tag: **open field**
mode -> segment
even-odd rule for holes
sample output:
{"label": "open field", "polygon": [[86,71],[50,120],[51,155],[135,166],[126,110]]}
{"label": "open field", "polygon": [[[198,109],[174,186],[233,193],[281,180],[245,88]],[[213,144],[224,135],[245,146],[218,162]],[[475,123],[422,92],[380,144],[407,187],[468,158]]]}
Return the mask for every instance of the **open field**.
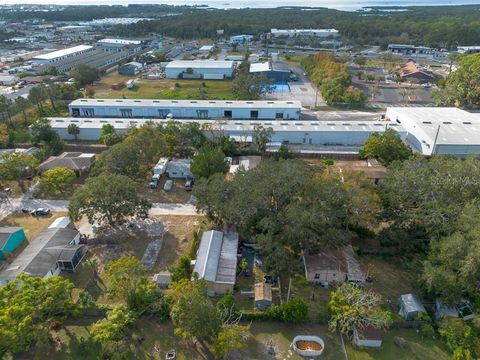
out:
{"label": "open field", "polygon": [[61,212],[56,212],[48,216],[34,217],[29,214],[17,213],[11,214],[1,221],[0,222],[1,225],[22,227],[29,242],[34,238],[43,230],[47,228],[53,221],[59,217],[68,215],[67,213]]}
{"label": "open field", "polygon": [[[111,85],[120,81],[128,81],[131,77],[113,73],[104,77],[92,87],[95,92],[95,98],[115,98],[138,99],[146,98],[167,99],[205,99],[232,100],[236,98],[232,93],[232,82],[228,80],[193,80],[165,79],[153,80],[138,78],[136,87],[132,90],[125,88],[118,90],[112,90]],[[205,87],[201,86],[205,83]]]}
{"label": "open field", "polygon": [[[424,338],[413,329],[390,329],[384,337],[381,349],[372,349],[368,350],[362,349],[355,349],[349,344],[345,343],[349,360],[385,360],[389,359],[402,360],[446,360],[452,357],[448,352],[445,345],[439,340],[428,339]],[[394,336],[402,337],[408,342],[404,349],[394,344]]]}

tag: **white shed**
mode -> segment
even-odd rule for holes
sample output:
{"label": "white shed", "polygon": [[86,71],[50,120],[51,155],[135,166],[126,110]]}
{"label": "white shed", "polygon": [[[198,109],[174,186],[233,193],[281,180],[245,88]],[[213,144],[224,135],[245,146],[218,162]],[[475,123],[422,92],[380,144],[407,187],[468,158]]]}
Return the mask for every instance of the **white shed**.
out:
{"label": "white shed", "polygon": [[408,320],[413,320],[417,317],[418,313],[422,313],[427,314],[426,309],[418,298],[415,294],[410,293],[408,294],[404,294],[399,297],[398,301],[399,311],[399,315]]}
{"label": "white shed", "polygon": [[357,346],[361,347],[376,348],[380,348],[382,344],[382,340],[384,332],[380,329],[372,328],[374,327],[358,328],[354,327],[353,332],[353,343]]}

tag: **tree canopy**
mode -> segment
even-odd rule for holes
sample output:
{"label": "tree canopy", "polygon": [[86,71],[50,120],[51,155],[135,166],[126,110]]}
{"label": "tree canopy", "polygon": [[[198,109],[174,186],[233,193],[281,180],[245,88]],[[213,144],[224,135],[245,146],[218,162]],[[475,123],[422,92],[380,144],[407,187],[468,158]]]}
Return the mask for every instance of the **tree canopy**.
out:
{"label": "tree canopy", "polygon": [[199,150],[192,160],[191,167],[191,171],[193,175],[196,179],[204,178],[208,178],[212,175],[216,173],[224,173],[228,172],[229,167],[228,163],[225,159],[225,155],[221,149],[217,147],[212,144],[207,144],[200,148]]}
{"label": "tree canopy", "polygon": [[360,155],[365,158],[376,158],[386,165],[387,165],[396,160],[402,161],[407,159],[412,156],[412,151],[402,140],[396,131],[390,128],[381,134],[374,133],[366,140],[364,146],[360,151]]}
{"label": "tree canopy", "polygon": [[0,355],[10,352],[14,353],[22,351],[27,351],[38,342],[46,342],[48,338],[48,327],[51,322],[61,321],[67,317],[76,313],[78,307],[73,300],[71,292],[74,286],[69,280],[56,276],[41,278],[22,274],[15,279],[0,287]]}
{"label": "tree canopy", "polygon": [[77,220],[83,215],[87,216],[89,222],[92,224],[96,222],[101,223],[106,223],[113,225],[118,222],[122,222],[130,217],[146,218],[151,205],[149,201],[138,196],[136,190],[136,184],[131,179],[124,175],[103,173],[98,176],[88,178],[85,185],[76,190],[70,200],[69,205],[69,214],[72,219]]}
{"label": "tree canopy", "polygon": [[76,179],[76,175],[74,171],[68,168],[64,167],[55,167],[48,170],[43,173],[40,179],[40,183],[42,191],[49,193],[65,193],[75,180]]}

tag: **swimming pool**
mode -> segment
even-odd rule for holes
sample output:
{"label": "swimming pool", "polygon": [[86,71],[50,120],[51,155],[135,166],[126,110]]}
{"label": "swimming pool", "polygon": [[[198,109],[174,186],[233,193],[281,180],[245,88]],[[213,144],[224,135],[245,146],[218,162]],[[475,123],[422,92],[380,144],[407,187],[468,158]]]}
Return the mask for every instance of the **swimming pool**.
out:
{"label": "swimming pool", "polygon": [[287,82],[277,82],[272,84],[273,86],[272,92],[275,93],[288,93],[290,92],[290,88]]}

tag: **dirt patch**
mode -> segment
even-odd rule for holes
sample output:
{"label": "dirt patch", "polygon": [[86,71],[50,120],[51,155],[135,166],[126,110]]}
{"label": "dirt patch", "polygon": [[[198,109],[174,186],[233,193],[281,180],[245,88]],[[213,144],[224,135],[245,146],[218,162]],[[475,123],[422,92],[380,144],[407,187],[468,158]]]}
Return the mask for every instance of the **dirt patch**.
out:
{"label": "dirt patch", "polygon": [[146,180],[141,192],[141,194],[154,203],[188,203],[191,201],[192,193],[191,191],[186,191],[184,187],[185,181],[180,179],[171,179],[173,182],[173,188],[169,191],[163,190],[164,185],[167,180],[169,180],[166,176],[160,179],[157,189],[149,189],[149,184]]}

